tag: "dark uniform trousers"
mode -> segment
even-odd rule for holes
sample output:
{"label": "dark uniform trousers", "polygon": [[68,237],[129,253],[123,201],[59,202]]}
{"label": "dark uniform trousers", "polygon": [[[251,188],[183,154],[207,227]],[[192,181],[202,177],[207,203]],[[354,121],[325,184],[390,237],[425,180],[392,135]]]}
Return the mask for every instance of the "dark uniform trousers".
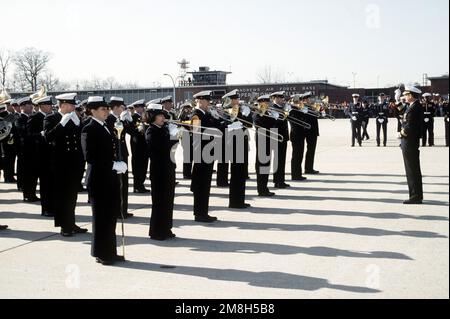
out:
{"label": "dark uniform trousers", "polygon": [[147,154],[145,136],[145,131],[141,132],[137,129],[137,125],[142,121],[140,114],[133,114],[133,123],[134,127],[132,131],[131,145],[132,159],[131,161],[132,167],[133,180],[134,188],[138,190],[144,188],[144,184],[147,177],[147,173],[149,168],[149,159]]}
{"label": "dark uniform trousers", "polygon": [[[360,145],[362,145],[362,139],[361,130],[362,124],[359,118],[358,117],[356,121],[352,119],[351,120],[352,139],[352,146],[355,146],[355,142],[356,142]],[[354,116],[359,116],[357,115],[356,115]]]}
{"label": "dark uniform trousers", "polygon": [[171,234],[171,230],[173,226],[173,216],[175,192],[176,166],[171,160],[172,148],[179,141],[172,141],[170,137],[169,132],[166,126],[160,128],[151,124],[146,133],[147,148],[150,159],[150,175],[152,190],[152,211],[149,234],[152,237],[161,237],[166,238]]}
{"label": "dark uniform trousers", "polygon": [[227,162],[226,155],[227,142],[225,139],[225,129],[222,129],[221,132],[223,137],[220,141],[222,149],[222,158],[218,160],[217,167],[217,180],[216,182],[218,187],[223,187],[228,186],[229,182],[229,175],[230,165],[228,160]]}
{"label": "dark uniform trousers", "polygon": [[[314,170],[315,150],[316,152],[317,143],[319,135],[319,131],[318,118],[311,116],[306,116],[304,121],[311,125],[311,129],[305,129],[305,136],[307,138],[300,144],[301,150],[304,150],[304,141],[306,140],[307,148],[305,160],[305,172],[310,172]],[[300,152],[303,154],[303,151]]]}
{"label": "dark uniform trousers", "polygon": [[[269,192],[268,183],[271,164],[271,141],[269,137],[271,129],[276,127],[276,120],[268,115],[263,116],[256,114],[254,120],[255,125],[264,129],[257,128],[255,136],[256,148],[256,158],[255,165],[257,180],[257,189],[259,194],[263,194]],[[262,158],[258,155],[261,153],[266,158]]]}
{"label": "dark uniform trousers", "polygon": [[117,160],[117,140],[113,133],[93,119],[88,125],[83,128],[82,139],[82,147],[85,158],[90,168],[90,173],[88,185],[88,190],[90,195],[93,218],[93,226],[91,255],[105,260],[113,260],[117,256],[116,245],[116,225],[117,219],[120,209],[120,195],[119,180],[117,177],[117,172],[113,170],[113,162]]}
{"label": "dark uniform trousers", "polygon": [[[294,180],[299,179],[303,177],[303,168],[302,170],[304,151],[304,142],[306,137],[305,132],[306,129],[299,125],[291,121],[291,132],[290,139],[292,146],[291,171],[292,179]],[[293,112],[289,115],[293,118],[303,121],[305,121],[305,115],[297,111]]]}
{"label": "dark uniform trousers", "polygon": [[277,168],[273,176],[273,182],[276,184],[283,184],[286,180],[285,176],[286,172],[286,167],[287,147],[289,139],[289,133],[288,122],[285,120],[277,120],[276,127],[278,131],[277,133],[283,136],[283,140],[278,142],[278,153],[276,154],[278,163]]}
{"label": "dark uniform trousers", "polygon": [[75,211],[80,181],[79,179],[84,161],[81,145],[81,127],[74,124],[71,120],[63,127],[60,123],[62,116],[59,112],[45,117],[44,124],[45,136],[48,142],[52,143],[52,167],[54,167],[53,193],[55,200],[55,227],[60,227],[65,231],[72,231],[75,226]]}
{"label": "dark uniform trousers", "polygon": [[424,118],[422,132],[422,146],[426,146],[428,140],[428,145],[430,146],[434,146],[435,142],[434,129],[434,118],[436,111],[436,107],[432,104],[428,104],[430,105],[425,106],[424,113]]}
{"label": "dark uniform trousers", "polygon": [[[240,208],[244,207],[245,203],[245,195],[246,181],[248,174],[248,163],[249,143],[248,130],[239,130],[236,135],[231,142],[233,151],[233,158],[231,164],[231,173],[229,193],[229,206],[232,208]],[[238,148],[241,144],[237,142],[237,138],[244,140],[243,146],[243,150]]]}
{"label": "dark uniform trousers", "polygon": [[186,178],[192,178],[193,155],[193,140],[192,133],[186,132],[183,134],[182,143],[181,141],[183,152],[183,177]]}
{"label": "dark uniform trousers", "polygon": [[51,146],[40,133],[44,131],[44,124],[45,114],[38,112],[31,116],[28,122],[28,135],[31,141],[30,143],[32,158],[31,165],[33,174],[35,179],[39,178],[41,205],[42,213],[54,213],[55,209],[53,189],[52,185],[55,177],[52,165],[52,156],[51,158],[52,151]]}
{"label": "dark uniform trousers", "polygon": [[[118,218],[124,217],[128,212],[129,181],[129,172],[128,170],[123,174],[118,175],[119,183],[121,192],[120,203],[121,208],[119,213]],[[120,145],[117,141],[117,160],[125,162],[128,166],[128,158],[129,154],[126,142],[126,135],[127,133],[131,135],[133,133],[132,128],[132,123],[125,121],[120,121],[124,128],[121,135]],[[117,131],[115,128],[116,123],[118,120],[114,115],[110,114],[107,119],[106,122],[111,133],[112,131],[117,139]]]}
{"label": "dark uniform trousers", "polygon": [[28,124],[29,116],[22,113],[16,123],[17,132],[19,144],[18,161],[18,171],[20,183],[20,187],[22,190],[24,199],[27,198],[32,198],[36,197],[36,191],[38,175],[36,161],[37,159],[34,153],[34,146],[28,132]]}
{"label": "dark uniform trousers", "polygon": [[402,138],[401,145],[409,190],[410,199],[419,200],[423,200],[423,190],[422,175],[420,161],[420,136],[423,119],[423,112],[420,104],[417,100],[406,112],[404,116],[403,127],[403,131],[407,136]]}

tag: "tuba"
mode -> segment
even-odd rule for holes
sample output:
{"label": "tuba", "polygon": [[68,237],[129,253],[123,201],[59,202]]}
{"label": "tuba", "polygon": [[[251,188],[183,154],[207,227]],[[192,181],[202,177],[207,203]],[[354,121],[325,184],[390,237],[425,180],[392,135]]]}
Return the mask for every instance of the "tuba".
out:
{"label": "tuba", "polygon": [[46,85],[42,85],[40,89],[40,90],[35,93],[30,95],[30,97],[34,105],[35,101],[36,101],[47,96],[47,90],[45,86]]}
{"label": "tuba", "polygon": [[10,101],[11,97],[8,93],[5,88],[3,88],[0,94],[0,105],[5,104],[6,104],[6,102]]}

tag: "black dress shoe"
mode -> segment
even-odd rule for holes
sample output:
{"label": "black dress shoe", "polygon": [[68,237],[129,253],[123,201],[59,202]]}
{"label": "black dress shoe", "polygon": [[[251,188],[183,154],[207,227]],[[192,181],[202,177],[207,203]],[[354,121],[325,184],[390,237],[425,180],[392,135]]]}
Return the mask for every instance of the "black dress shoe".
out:
{"label": "black dress shoe", "polygon": [[410,199],[406,201],[405,200],[403,204],[406,205],[422,205],[423,203],[423,201],[419,199]]}
{"label": "black dress shoe", "polygon": [[213,217],[208,215],[204,216],[196,216],[195,219],[196,222],[207,223],[212,223],[217,221],[218,220],[217,217]]}
{"label": "black dress shoe", "polygon": [[290,185],[289,185],[285,183],[276,183],[275,186],[275,188],[282,189],[290,188]]}
{"label": "black dress shoe", "polygon": [[109,266],[114,264],[115,261],[113,260],[105,260],[100,258],[96,258],[96,262],[101,264],[105,266]]}
{"label": "black dress shoe", "polygon": [[267,192],[263,192],[258,194],[259,197],[272,197],[276,195],[275,193],[268,191]]}
{"label": "black dress shoe", "polygon": [[168,239],[168,237],[166,236],[158,236],[152,235],[150,236],[151,240],[158,241],[164,241]]}
{"label": "black dress shoe", "polygon": [[312,175],[316,175],[320,174],[320,172],[315,170],[310,170],[312,171],[306,171],[305,174]]}
{"label": "black dress shoe", "polygon": [[62,230],[61,230],[61,235],[64,237],[73,237],[73,233],[74,234],[72,231]]}
{"label": "black dress shoe", "polygon": [[[134,217],[134,214],[128,213],[127,213],[123,215],[123,219],[128,219]],[[122,215],[118,215],[117,219],[118,217],[118,219],[122,219]]]}
{"label": "black dress shoe", "polygon": [[115,255],[114,261],[119,262],[125,262],[126,260],[124,256],[117,255],[116,257]]}
{"label": "black dress shoe", "polygon": [[72,232],[74,233],[72,234],[86,234],[88,231],[88,229],[84,229],[77,226],[75,226]]}
{"label": "black dress shoe", "polygon": [[135,188],[134,193],[141,194],[147,194],[151,192],[150,190],[143,188],[141,189],[136,189]]}
{"label": "black dress shoe", "polygon": [[24,198],[23,201],[29,203],[33,203],[38,202],[41,200],[37,197],[31,197],[27,198]]}
{"label": "black dress shoe", "polygon": [[294,181],[304,181],[308,179],[305,177],[296,177],[291,179]]}
{"label": "black dress shoe", "polygon": [[42,212],[41,216],[46,217],[53,217],[55,216],[54,213],[48,212]]}
{"label": "black dress shoe", "polygon": [[8,226],[6,225],[0,225],[0,230],[4,230],[8,229]]}

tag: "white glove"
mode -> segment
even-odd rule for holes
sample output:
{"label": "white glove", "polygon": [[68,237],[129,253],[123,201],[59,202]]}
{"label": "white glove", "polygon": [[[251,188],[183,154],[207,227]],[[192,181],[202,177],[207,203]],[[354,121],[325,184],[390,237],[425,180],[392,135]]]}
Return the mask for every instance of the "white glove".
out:
{"label": "white glove", "polygon": [[379,118],[378,121],[381,125],[382,124],[385,122],[385,119],[381,118]]}
{"label": "white glove", "polygon": [[354,121],[357,121],[357,117],[356,116],[352,116],[352,118],[350,118]]}
{"label": "white glove", "polygon": [[301,112],[305,114],[308,114],[309,111],[307,107],[305,107],[301,109]]}
{"label": "white glove", "polygon": [[251,111],[251,110],[248,106],[244,106],[242,109],[242,115],[246,117],[248,117],[250,115]]}
{"label": "white glove", "polygon": [[130,112],[129,111],[125,111],[121,113],[120,118],[121,121],[133,122],[133,120]]}
{"label": "white glove", "polygon": [[425,123],[431,122],[430,121],[430,119],[428,118],[426,118],[424,119]]}
{"label": "white glove", "polygon": [[292,111],[292,105],[288,104],[287,104],[285,108],[285,111],[290,112]]}
{"label": "white glove", "polygon": [[273,119],[277,120],[279,119],[279,115],[281,115],[277,112],[275,111],[269,111],[269,113],[270,117],[275,118]]}
{"label": "white glove", "polygon": [[61,119],[60,123],[64,128],[66,125],[69,121],[70,119],[71,121],[72,114],[70,113],[63,115],[62,119]]}
{"label": "white glove", "polygon": [[118,174],[122,174],[126,173],[126,172],[128,168],[126,163],[124,162],[114,162],[113,165],[113,171],[114,169],[117,173]]}
{"label": "white glove", "polygon": [[45,131],[41,131],[40,134],[42,137],[45,137]]}
{"label": "white glove", "polygon": [[218,110],[212,109],[210,112],[213,118],[218,120],[219,119],[220,119],[219,113],[216,111]]}
{"label": "white glove", "polygon": [[178,137],[180,135],[178,135],[180,131],[177,126],[171,123],[171,124],[168,125],[168,128],[170,136],[174,137]]}
{"label": "white glove", "polygon": [[231,131],[241,129],[243,128],[243,126],[242,122],[238,121],[236,122],[231,123],[233,124],[228,125],[228,130]]}
{"label": "white glove", "polygon": [[77,114],[75,113],[77,112],[72,112],[71,115],[71,119],[73,123],[77,126],[81,125],[80,124],[80,120]]}
{"label": "white glove", "polygon": [[401,100],[402,93],[400,89],[397,89],[395,92],[395,99],[398,104]]}
{"label": "white glove", "polygon": [[324,111],[321,112],[322,116],[322,117],[326,117],[327,115],[328,114]]}

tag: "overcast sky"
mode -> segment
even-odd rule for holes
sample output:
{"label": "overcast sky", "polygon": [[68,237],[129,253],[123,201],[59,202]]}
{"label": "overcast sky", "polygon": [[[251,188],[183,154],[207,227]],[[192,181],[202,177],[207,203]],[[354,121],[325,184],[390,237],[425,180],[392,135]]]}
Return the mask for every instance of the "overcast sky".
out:
{"label": "overcast sky", "polygon": [[356,86],[372,87],[402,82],[421,81],[422,75],[439,76],[449,72],[449,0],[339,0],[275,0],[209,0],[145,0],[0,0],[3,32],[0,38],[0,48],[16,50],[31,46],[52,53],[50,67],[59,78],[68,81],[114,76],[120,82],[137,82],[143,86],[152,86],[155,81],[170,87],[172,82],[162,74],[167,73],[177,76],[179,71],[177,62],[184,58],[190,61],[193,70],[201,66],[233,72],[228,82],[233,84],[254,83],[263,69],[270,66],[279,79],[308,81],[327,78],[332,83],[353,86],[353,73],[357,73]]}

